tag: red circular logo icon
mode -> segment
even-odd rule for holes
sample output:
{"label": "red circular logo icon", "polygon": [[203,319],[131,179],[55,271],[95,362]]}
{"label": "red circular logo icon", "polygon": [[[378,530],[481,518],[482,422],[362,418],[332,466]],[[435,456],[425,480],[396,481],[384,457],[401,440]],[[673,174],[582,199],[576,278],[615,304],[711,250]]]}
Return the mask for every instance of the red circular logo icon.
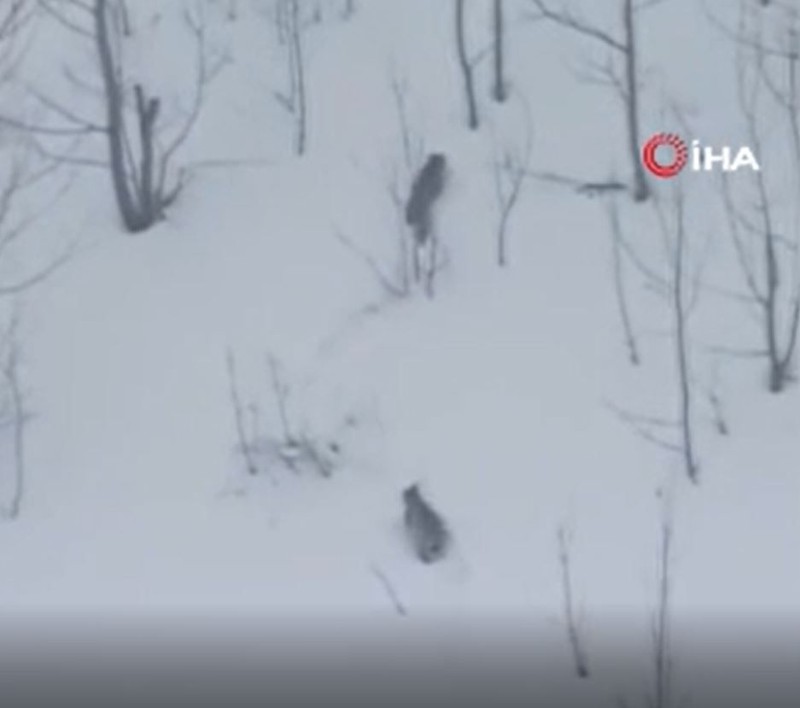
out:
{"label": "red circular logo icon", "polygon": [[[642,151],[642,158],[645,165],[650,172],[660,178],[671,178],[678,174],[686,164],[688,156],[688,148],[685,142],[678,135],[671,133],[659,133],[651,137],[645,144]],[[672,148],[674,155],[672,162],[664,165],[656,159],[656,150],[663,145]]]}

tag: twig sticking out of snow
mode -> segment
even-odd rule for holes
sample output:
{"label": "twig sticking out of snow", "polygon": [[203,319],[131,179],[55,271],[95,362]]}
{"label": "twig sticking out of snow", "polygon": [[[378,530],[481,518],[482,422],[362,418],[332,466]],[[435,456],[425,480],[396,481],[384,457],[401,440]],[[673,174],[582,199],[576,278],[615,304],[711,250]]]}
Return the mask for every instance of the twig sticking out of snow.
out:
{"label": "twig sticking out of snow", "polygon": [[400,599],[392,583],[381,569],[373,563],[370,567],[372,573],[378,580],[384,589],[394,608],[398,615],[403,617],[408,616],[407,609]]}
{"label": "twig sticking out of snow", "polygon": [[256,475],[258,471],[251,443],[246,433],[245,426],[244,411],[240,395],[237,388],[235,362],[233,354],[229,349],[227,356],[227,366],[230,388],[230,394],[234,415],[236,430],[239,442],[239,449],[244,458],[248,473],[252,475]]}
{"label": "twig sticking out of snow", "polygon": [[588,678],[590,674],[587,655],[580,636],[577,619],[575,615],[571,576],[569,539],[565,529],[562,525],[557,531],[558,547],[558,554],[564,599],[564,608],[568,639],[572,652],[576,674],[581,678]]}

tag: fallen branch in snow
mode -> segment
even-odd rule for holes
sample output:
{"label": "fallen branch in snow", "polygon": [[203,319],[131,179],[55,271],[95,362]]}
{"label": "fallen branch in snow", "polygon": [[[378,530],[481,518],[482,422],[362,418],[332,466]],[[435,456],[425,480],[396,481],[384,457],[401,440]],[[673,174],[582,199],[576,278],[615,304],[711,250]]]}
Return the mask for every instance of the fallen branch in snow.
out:
{"label": "fallen branch in snow", "polygon": [[407,609],[399,598],[397,593],[391,582],[385,574],[380,569],[377,565],[372,564],[370,568],[373,574],[378,580],[384,589],[394,608],[397,614],[403,617],[408,616]]}
{"label": "fallen branch in snow", "polygon": [[548,171],[533,171],[528,169],[523,172],[525,177],[560,185],[573,189],[579,194],[592,197],[603,194],[628,191],[629,187],[625,184],[614,179],[600,180],[587,180]]}
{"label": "fallen branch in snow", "polygon": [[576,674],[581,678],[588,678],[590,674],[587,656],[580,637],[577,620],[575,616],[570,567],[570,550],[566,531],[563,526],[558,529],[557,535],[558,543],[558,555],[561,572],[561,577],[564,600],[564,608],[568,639],[572,652]]}

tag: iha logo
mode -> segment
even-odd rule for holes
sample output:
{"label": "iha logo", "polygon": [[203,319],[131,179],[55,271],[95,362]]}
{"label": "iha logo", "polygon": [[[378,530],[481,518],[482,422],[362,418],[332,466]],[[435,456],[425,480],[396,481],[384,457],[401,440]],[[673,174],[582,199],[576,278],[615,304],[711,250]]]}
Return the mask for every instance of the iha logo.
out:
{"label": "iha logo", "polygon": [[[724,172],[731,172],[747,166],[753,170],[760,171],[761,167],[749,147],[741,147],[735,154],[730,147],[724,146],[716,154],[713,147],[701,146],[698,140],[693,140],[690,149],[681,137],[672,133],[659,133],[652,136],[645,144],[642,150],[642,159],[644,164],[651,173],[660,178],[671,178],[680,173],[688,163],[693,171],[711,171],[718,164]],[[659,148],[666,148],[673,154],[670,162],[656,156]]]}

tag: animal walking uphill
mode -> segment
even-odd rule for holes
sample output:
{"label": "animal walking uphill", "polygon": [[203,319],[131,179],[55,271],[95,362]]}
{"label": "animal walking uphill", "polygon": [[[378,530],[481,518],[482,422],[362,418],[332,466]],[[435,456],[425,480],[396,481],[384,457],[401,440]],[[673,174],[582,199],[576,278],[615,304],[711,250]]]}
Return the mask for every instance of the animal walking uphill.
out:
{"label": "animal walking uphill", "polygon": [[422,276],[420,259],[421,253],[427,251],[428,261],[426,273],[426,287],[429,295],[432,295],[433,278],[436,270],[436,237],[433,227],[433,206],[444,191],[446,171],[446,157],[440,153],[433,153],[428,158],[425,164],[413,182],[405,212],[406,223],[411,227],[414,241],[413,256],[414,281],[419,282]]}
{"label": "animal walking uphill", "polygon": [[418,559],[422,562],[428,564],[438,561],[445,557],[450,549],[451,541],[450,533],[443,519],[422,496],[418,484],[414,484],[403,491],[404,515],[404,526],[414,552]]}

